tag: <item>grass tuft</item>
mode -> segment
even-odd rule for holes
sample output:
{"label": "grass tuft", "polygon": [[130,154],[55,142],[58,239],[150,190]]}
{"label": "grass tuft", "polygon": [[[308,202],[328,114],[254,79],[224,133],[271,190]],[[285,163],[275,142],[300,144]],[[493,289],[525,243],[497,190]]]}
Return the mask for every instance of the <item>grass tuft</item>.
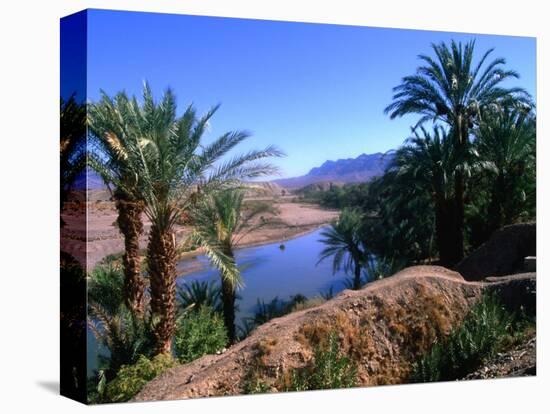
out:
{"label": "grass tuft", "polygon": [[484,360],[493,356],[498,352],[509,347],[511,343],[515,343],[528,324],[524,317],[514,315],[506,310],[494,295],[485,295],[479,303],[473,307],[461,325],[450,333],[446,338],[438,342],[415,364],[410,378],[412,382],[423,382],[446,381],[460,379],[476,369],[482,364]]}

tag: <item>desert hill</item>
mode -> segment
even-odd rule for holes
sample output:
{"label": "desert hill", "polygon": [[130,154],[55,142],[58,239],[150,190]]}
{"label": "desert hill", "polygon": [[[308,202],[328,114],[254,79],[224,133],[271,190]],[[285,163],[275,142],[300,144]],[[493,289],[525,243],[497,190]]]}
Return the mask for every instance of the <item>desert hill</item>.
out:
{"label": "desert hill", "polygon": [[339,184],[365,182],[375,177],[382,175],[391,160],[391,155],[380,153],[362,154],[355,158],[341,159],[335,161],[331,160],[325,161],[321,166],[313,168],[305,175],[296,177],[273,180],[273,182],[289,189],[295,189],[307,186],[313,183],[330,182]]}

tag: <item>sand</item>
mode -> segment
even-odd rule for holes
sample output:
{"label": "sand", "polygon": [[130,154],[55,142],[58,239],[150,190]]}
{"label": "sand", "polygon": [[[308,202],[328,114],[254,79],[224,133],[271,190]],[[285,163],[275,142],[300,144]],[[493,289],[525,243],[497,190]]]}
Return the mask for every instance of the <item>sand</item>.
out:
{"label": "sand", "polygon": [[[106,256],[122,252],[124,247],[122,236],[115,224],[117,213],[113,203],[109,201],[96,200],[87,203],[88,209],[87,229],[86,224],[75,210],[67,209],[63,212],[62,217],[66,224],[62,230],[62,249],[73,255],[80,261],[84,261],[87,253],[87,269],[90,270]],[[295,202],[290,196],[270,200],[279,212],[276,216],[266,215],[269,224],[242,237],[239,243],[239,247],[246,247],[283,241],[303,235],[331,222],[338,217],[338,211],[324,209],[316,205]],[[145,233],[140,240],[140,247],[145,249],[147,242],[147,233],[151,225],[144,216]],[[180,225],[176,230],[178,241],[184,240],[190,229]],[[201,252],[188,252],[183,256],[192,257]]]}

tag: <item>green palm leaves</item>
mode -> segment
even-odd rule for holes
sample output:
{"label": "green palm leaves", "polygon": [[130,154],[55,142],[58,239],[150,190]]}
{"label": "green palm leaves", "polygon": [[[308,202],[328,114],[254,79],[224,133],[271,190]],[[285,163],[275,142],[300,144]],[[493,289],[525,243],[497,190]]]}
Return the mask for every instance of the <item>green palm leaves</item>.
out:
{"label": "green palm leaves", "polygon": [[491,174],[485,177],[489,191],[486,212],[488,220],[482,225],[486,226],[485,233],[490,234],[502,226],[520,219],[527,213],[532,217],[535,213],[536,195],[536,120],[534,114],[518,107],[505,107],[485,115],[482,124],[474,131],[475,141],[475,148],[481,157],[486,160],[492,165]]}
{"label": "green palm leaves", "polygon": [[201,246],[213,265],[219,269],[221,278],[221,293],[224,318],[230,342],[236,340],[235,323],[235,309],[236,289],[242,282],[239,270],[235,262],[234,251],[244,236],[268,223],[263,214],[273,214],[274,210],[270,205],[262,203],[245,203],[245,188],[240,187],[221,190],[202,200],[193,210],[191,218],[194,227],[191,237],[194,243]]}
{"label": "green palm leaves", "polygon": [[[442,150],[448,155],[441,154],[441,161],[452,164],[451,170],[434,169],[430,189],[437,185],[441,194],[443,181],[452,181],[453,205],[448,205],[443,213],[446,229],[445,253],[440,251],[442,265],[452,266],[462,259],[464,252],[464,232],[466,179],[471,176],[471,137],[474,127],[482,125],[485,114],[513,104],[529,111],[532,106],[530,97],[526,91],[518,87],[507,87],[505,81],[520,77],[515,71],[504,69],[505,59],[499,58],[489,61],[493,48],[484,53],[479,61],[474,62],[475,41],[464,44],[453,41],[448,45],[444,43],[431,45],[435,56],[419,55],[422,65],[418,67],[415,74],[403,78],[401,84],[394,88],[393,102],[384,109],[393,118],[413,113],[420,115],[416,128],[428,121],[445,125],[448,129],[446,148],[440,148],[439,139],[424,142],[435,152]],[[414,147],[428,156],[428,148],[423,148],[424,143],[417,141]]]}
{"label": "green palm leaves", "polygon": [[363,216],[358,210],[350,209],[344,209],[340,215],[339,219],[321,232],[322,239],[320,240],[326,247],[321,251],[319,262],[331,257],[333,258],[333,272],[335,273],[342,268],[347,274],[351,272],[354,276],[352,285],[355,290],[361,288],[361,273],[368,260],[369,253],[366,249],[362,232],[363,222]]}
{"label": "green palm leaves", "polygon": [[194,243],[202,247],[214,266],[220,270],[224,278],[236,287],[241,283],[240,274],[234,262],[226,262],[228,252],[231,257],[234,250],[246,235],[272,222],[267,220],[263,215],[267,214],[272,215],[276,213],[271,205],[264,203],[244,203],[245,188],[230,188],[215,192],[211,196],[204,199],[192,209],[191,218],[193,225],[193,231],[190,237]]}
{"label": "green palm leaves", "polygon": [[478,62],[474,62],[475,41],[464,44],[452,41],[450,46],[444,43],[431,45],[435,56],[419,55],[423,65],[418,67],[415,74],[403,78],[401,84],[394,88],[393,102],[384,109],[392,119],[410,113],[420,114],[419,125],[428,120],[441,121],[452,127],[458,127],[459,122],[467,127],[470,122],[478,121],[480,112],[492,108],[495,104],[514,101],[530,105],[530,98],[526,91],[518,87],[507,88],[502,85],[506,80],[520,77],[515,71],[504,69],[505,59],[497,58],[487,63],[493,49],[487,50]]}
{"label": "green palm leaves", "polygon": [[[122,92],[111,98],[104,91],[99,102],[89,106],[89,125],[97,141],[96,150],[90,160],[91,165],[119,192],[134,200],[143,202],[143,211],[151,223],[147,253],[151,298],[151,308],[155,325],[155,336],[157,343],[157,352],[170,352],[171,340],[175,327],[176,302],[175,297],[176,259],[177,261],[175,227],[180,218],[190,214],[191,209],[214,192],[241,185],[241,181],[275,173],[277,169],[263,160],[269,157],[281,155],[280,151],[273,147],[248,152],[224,159],[235,147],[249,137],[248,132],[236,131],[226,133],[205,146],[202,141],[209,123],[220,106],[215,106],[203,116],[198,116],[192,104],[186,108],[182,115],[178,116],[175,96],[169,88],[158,102],[154,99],[149,85],[145,83],[141,103]],[[200,245],[225,275],[236,275],[234,260],[205,239],[197,238]]]}
{"label": "green palm leaves", "polygon": [[61,98],[60,105],[60,170],[61,202],[65,201],[77,175],[84,170],[86,159],[86,105],[78,103],[73,95],[67,100]]}

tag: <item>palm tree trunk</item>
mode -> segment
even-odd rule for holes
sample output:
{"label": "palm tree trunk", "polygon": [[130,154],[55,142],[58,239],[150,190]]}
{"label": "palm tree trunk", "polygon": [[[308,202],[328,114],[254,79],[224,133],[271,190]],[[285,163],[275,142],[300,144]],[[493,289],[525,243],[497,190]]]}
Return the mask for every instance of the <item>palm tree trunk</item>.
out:
{"label": "palm tree trunk", "polygon": [[153,332],[156,343],[155,354],[171,353],[172,339],[175,329],[176,303],[176,249],[175,236],[173,232],[168,230],[159,229],[157,225],[153,224],[149,236],[148,252],[147,253],[150,283],[151,303],[151,308],[154,325]]}
{"label": "palm tree trunk", "polygon": [[124,297],[125,303],[130,310],[137,316],[143,315],[144,309],[144,299],[145,283],[141,275],[140,261],[139,256],[139,238],[143,232],[143,225],[141,217],[144,207],[142,202],[124,199],[119,196],[116,201],[116,206],[118,213],[117,224],[124,238],[125,250],[123,257],[124,275]]}
{"label": "palm tree trunk", "polygon": [[451,265],[457,264],[464,256],[464,239],[463,235],[464,225],[464,176],[461,171],[457,171],[455,175],[455,218],[453,224],[453,251]]}
{"label": "palm tree trunk", "polygon": [[[464,213],[465,209],[464,202],[464,195],[465,181],[463,171],[457,170],[454,177],[454,198],[455,202],[454,211],[454,218],[450,228],[452,244],[452,251],[449,258],[449,266],[457,264],[464,256],[464,239],[463,235],[464,227]],[[456,130],[458,135],[456,145],[458,149],[459,156],[465,155],[465,151],[468,144],[468,125],[465,116],[459,116],[457,121]]]}
{"label": "palm tree trunk", "polygon": [[[235,316],[235,301],[236,297],[235,284],[223,277],[221,279],[222,295],[222,299],[224,322],[228,335],[229,343],[232,344],[236,341]],[[230,248],[224,252],[228,257],[234,258],[233,252]]]}
{"label": "palm tree trunk", "polygon": [[452,230],[454,217],[454,200],[449,200],[442,197],[437,197],[435,203],[435,228],[437,249],[439,253],[439,261],[442,266],[451,267],[455,259],[454,248],[454,235]]}
{"label": "palm tree trunk", "polygon": [[504,224],[504,220],[503,207],[504,202],[503,198],[507,196],[506,193],[504,178],[502,174],[499,174],[496,179],[496,181],[492,190],[491,196],[488,208],[488,224],[487,239],[495,231],[499,229]]}

